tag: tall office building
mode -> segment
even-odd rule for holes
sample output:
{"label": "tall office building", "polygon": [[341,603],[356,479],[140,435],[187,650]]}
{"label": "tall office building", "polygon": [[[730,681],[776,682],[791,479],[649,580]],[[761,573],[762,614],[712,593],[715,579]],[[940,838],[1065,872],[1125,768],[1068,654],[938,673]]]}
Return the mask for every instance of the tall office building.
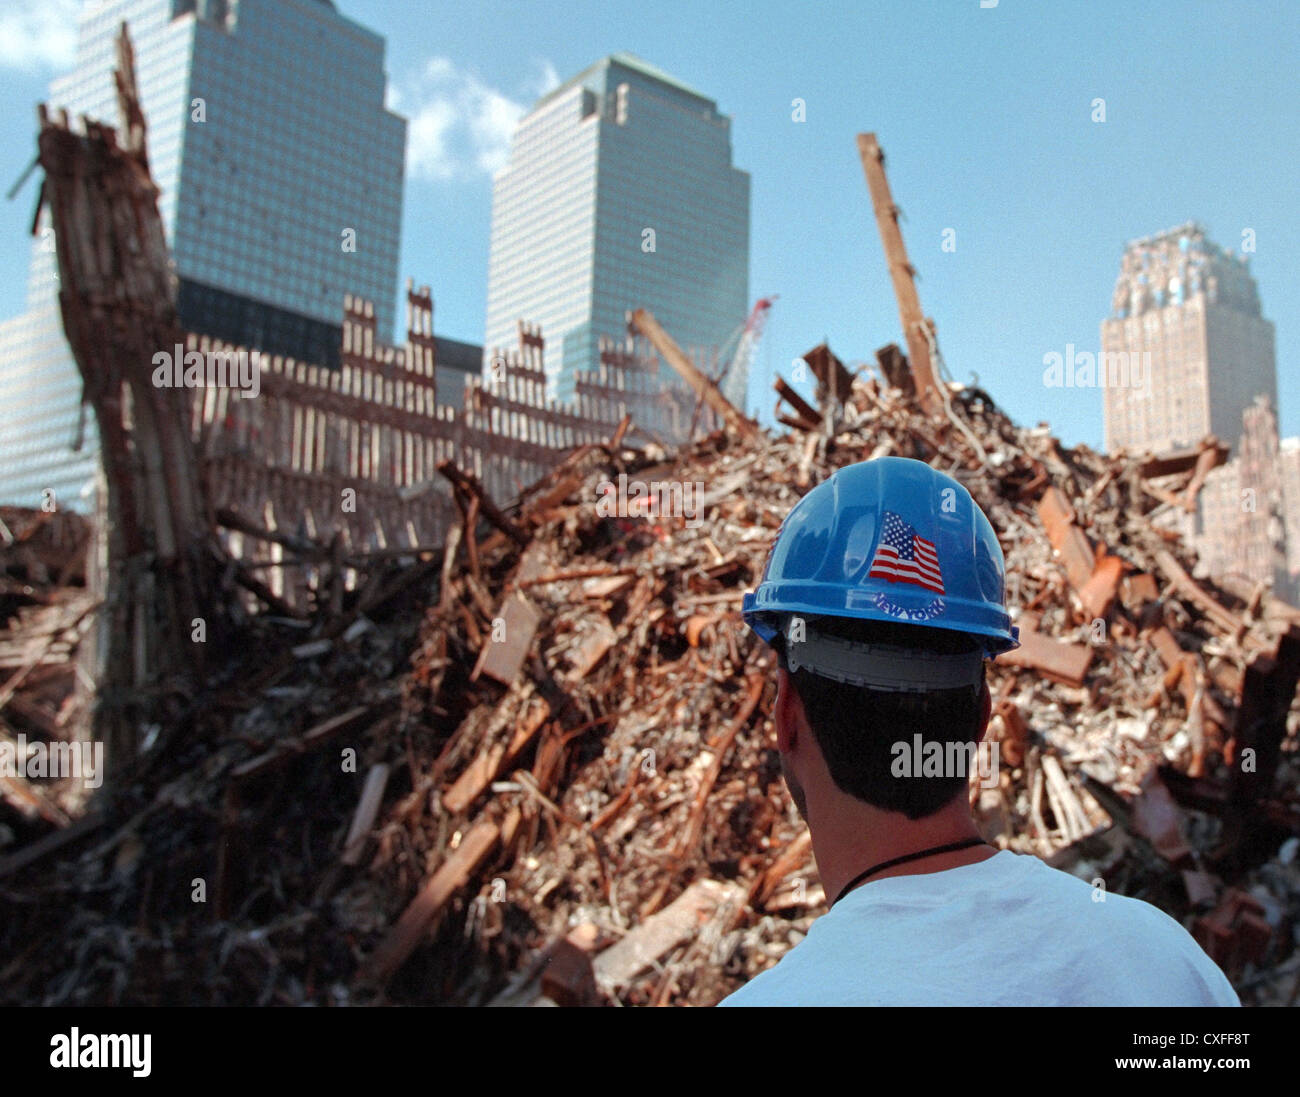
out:
{"label": "tall office building", "polygon": [[1102,351],[1146,358],[1137,368],[1142,383],[1104,388],[1104,420],[1106,449],[1163,452],[1192,447],[1212,433],[1231,446],[1231,461],[1211,473],[1200,495],[1197,516],[1184,518],[1170,514],[1166,520],[1196,544],[1205,574],[1272,583],[1278,595],[1289,596],[1281,527],[1276,424],[1277,388],[1273,324],[1262,316],[1258,289],[1245,261],[1211,242],[1200,225],[1190,223],[1128,244],[1112,299],[1111,316],[1101,323]]}
{"label": "tall office building", "polygon": [[546,342],[547,387],[562,400],[572,398],[575,372],[596,370],[600,336],[623,337],[628,309],[648,307],[684,350],[707,361],[718,354],[745,319],[748,305],[749,175],[731,164],[730,120],[712,100],[633,56],[617,53],[598,62],[543,97],[520,122],[513,136],[509,162],[494,179],[484,366],[496,350],[514,347],[518,320],[540,325]]}
{"label": "tall office building", "polygon": [[[327,365],[338,361],[344,293],[351,292],[374,301],[381,339],[391,339],[396,300],[406,121],[385,109],[384,39],[343,16],[329,0],[91,0],[81,10],[75,68],[51,85],[50,104],[114,124],[118,122],[112,74],[118,28],[125,21],[131,34],[154,179],[161,189],[160,209],[178,275],[178,309],[185,328],[264,351]],[[0,501],[34,505],[49,488],[62,505],[76,505],[94,474],[96,445],[93,418],[87,415],[83,448],[70,450],[78,431],[81,379],[62,336],[51,242],[47,231],[34,245],[26,313],[0,326]]]}
{"label": "tall office building", "polygon": [[1209,432],[1234,446],[1242,433],[1242,414],[1262,394],[1277,408],[1274,325],[1262,316],[1258,289],[1245,261],[1210,242],[1199,225],[1191,223],[1129,243],[1125,250],[1109,316],[1101,325],[1102,352],[1150,353],[1150,368],[1141,385],[1107,387],[1103,393],[1105,446],[1111,452],[1121,448],[1159,452],[1195,445]]}

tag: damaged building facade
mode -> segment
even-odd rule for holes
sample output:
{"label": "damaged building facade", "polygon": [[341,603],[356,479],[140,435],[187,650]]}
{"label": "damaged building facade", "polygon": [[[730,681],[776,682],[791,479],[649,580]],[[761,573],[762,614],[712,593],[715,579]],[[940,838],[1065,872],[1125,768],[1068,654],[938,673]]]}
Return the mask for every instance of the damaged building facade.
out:
{"label": "damaged building facade", "polygon": [[[113,80],[114,40],[124,21],[133,35],[142,107],[150,133],[151,173],[160,188],[159,206],[178,281],[177,307],[186,330],[229,343],[331,367],[339,366],[344,296],[349,293],[375,302],[377,331],[385,342],[393,340],[407,122],[385,108],[384,40],[320,0],[109,0],[84,4],[78,18],[76,66],[51,84],[50,101],[77,117],[114,118],[117,107]],[[80,377],[62,336],[51,229],[42,219],[33,248],[25,313],[0,326],[0,500],[37,507],[50,489],[61,505],[90,510],[98,444],[93,415],[82,414]]]}

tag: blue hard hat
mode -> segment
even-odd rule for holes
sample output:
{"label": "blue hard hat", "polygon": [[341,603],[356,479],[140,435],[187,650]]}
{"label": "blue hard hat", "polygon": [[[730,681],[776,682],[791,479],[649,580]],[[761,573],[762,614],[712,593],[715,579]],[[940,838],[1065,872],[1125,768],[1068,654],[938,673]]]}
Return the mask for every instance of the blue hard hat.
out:
{"label": "blue hard hat", "polygon": [[801,499],[782,522],[757,591],[744,594],[742,617],[765,642],[771,643],[788,615],[840,617],[938,628],[972,635],[988,657],[1018,647],[1018,633],[1005,607],[1004,558],[991,524],[963,485],[919,460],[886,457],[842,467]]}

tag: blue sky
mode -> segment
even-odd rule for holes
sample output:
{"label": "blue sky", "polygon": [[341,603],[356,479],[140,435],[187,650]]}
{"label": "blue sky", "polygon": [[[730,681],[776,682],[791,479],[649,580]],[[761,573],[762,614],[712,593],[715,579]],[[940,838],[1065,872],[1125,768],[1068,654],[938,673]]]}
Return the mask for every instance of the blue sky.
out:
{"label": "blue sky", "polygon": [[[1300,3],[1002,1],[984,10],[978,0],[833,3],[488,0],[471,4],[338,0],[342,12],[386,36],[393,103],[411,122],[401,274],[432,285],[438,333],[475,342],[483,338],[492,168],[501,161],[513,120],[542,91],[611,51],[632,51],[715,99],[733,119],[733,163],[752,173],[751,296],[779,294],[755,371],[766,409],[772,373],[825,337],[845,361],[870,358],[876,348],[902,335],[853,138],[873,129],[880,137],[925,310],[937,323],[941,348],[955,377],[979,381],[1022,424],[1047,420],[1066,441],[1101,445],[1101,392],[1043,387],[1043,356],[1071,344],[1096,350],[1125,241],[1196,218],[1223,246],[1239,250],[1245,228],[1258,240],[1251,262],[1267,317],[1276,324],[1281,431],[1300,434],[1300,300],[1300,83]],[[0,121],[0,181],[6,190],[34,154],[34,106],[70,56],[57,0],[5,0],[0,13],[0,89],[9,108]],[[22,307],[34,182],[14,202],[0,202],[0,317]],[[1091,121],[1095,98],[1106,100],[1106,122]],[[794,98],[806,102],[806,122],[791,121]],[[956,252],[941,250],[943,231],[956,230]]]}

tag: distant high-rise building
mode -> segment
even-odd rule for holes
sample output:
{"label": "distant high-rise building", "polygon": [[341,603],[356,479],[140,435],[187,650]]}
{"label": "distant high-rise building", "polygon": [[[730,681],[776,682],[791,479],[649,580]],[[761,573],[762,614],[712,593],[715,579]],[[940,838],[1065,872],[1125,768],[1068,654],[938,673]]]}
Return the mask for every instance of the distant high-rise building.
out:
{"label": "distant high-rise building", "polygon": [[[396,300],[406,121],[385,108],[384,39],[338,13],[331,0],[104,0],[85,4],[80,16],[75,69],[51,84],[50,104],[112,124],[118,123],[114,86],[115,40],[124,21],[131,35],[154,180],[160,185],[160,209],[176,268],[180,319],[187,329],[269,352],[329,366],[338,362],[345,292],[374,301],[380,337],[391,340]],[[80,376],[62,337],[52,250],[45,229],[33,252],[26,313],[0,326],[0,501],[32,505],[51,489],[61,505],[75,505],[94,475],[96,444],[93,417],[86,415],[84,446],[76,454],[69,449],[78,433]]]}
{"label": "distant high-rise building", "polygon": [[1103,395],[1105,446],[1111,453],[1121,448],[1161,452],[1194,445],[1210,432],[1234,446],[1243,431],[1242,414],[1262,394],[1277,408],[1277,390],[1273,324],[1262,317],[1258,290],[1246,263],[1208,240],[1200,225],[1192,223],[1132,242],[1126,247],[1112,301],[1111,316],[1101,323],[1103,353],[1150,354],[1150,369],[1141,384],[1106,387]]}
{"label": "distant high-rise building", "polygon": [[1262,316],[1258,289],[1245,261],[1211,242],[1200,225],[1191,223],[1129,243],[1125,250],[1109,316],[1101,325],[1103,358],[1126,353],[1131,383],[1105,385],[1103,399],[1106,449],[1162,453],[1192,447],[1210,433],[1232,446],[1230,463],[1212,472],[1200,494],[1197,515],[1184,517],[1171,512],[1163,520],[1191,539],[1199,551],[1202,573],[1270,583],[1279,595],[1289,597],[1290,585],[1286,570],[1275,409],[1277,402],[1274,325]]}
{"label": "distant high-rise building", "polygon": [[509,163],[495,176],[485,343],[485,368],[496,350],[515,346],[518,321],[540,325],[547,346],[547,384],[561,400],[572,398],[576,372],[597,370],[600,336],[623,338],[628,309],[647,307],[685,351],[710,366],[747,317],[750,177],[731,163],[730,121],[712,100],[633,56],[617,53],[598,62],[544,96],[520,122],[513,137]]}

